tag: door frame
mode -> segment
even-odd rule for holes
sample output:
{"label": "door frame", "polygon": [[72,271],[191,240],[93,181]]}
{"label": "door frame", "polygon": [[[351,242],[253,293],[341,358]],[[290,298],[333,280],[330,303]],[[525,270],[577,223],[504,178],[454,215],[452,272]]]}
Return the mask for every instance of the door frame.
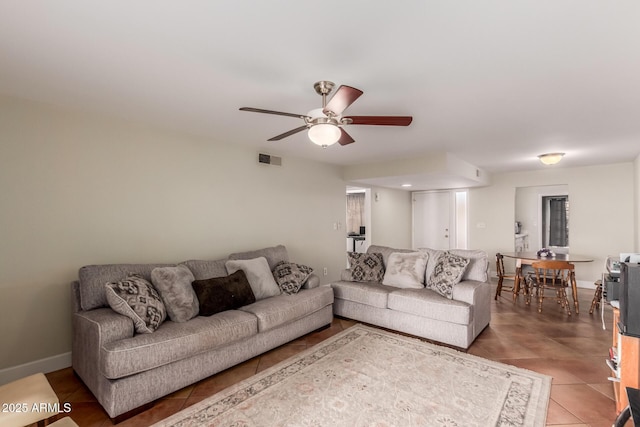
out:
{"label": "door frame", "polygon": [[[412,192],[412,229],[411,236],[413,249],[417,249],[415,238],[415,225],[416,221],[415,212],[415,201],[414,197],[416,194],[437,193],[444,193],[448,194],[449,238],[448,236],[449,249],[457,247],[458,237],[458,224],[463,224],[464,231],[466,231],[467,235],[464,240],[464,248],[458,248],[461,249],[466,249],[468,244],[468,189],[455,189],[453,190],[433,190]],[[461,214],[463,218],[458,217],[457,202],[456,197],[457,193],[465,193],[465,205],[464,210]]]}

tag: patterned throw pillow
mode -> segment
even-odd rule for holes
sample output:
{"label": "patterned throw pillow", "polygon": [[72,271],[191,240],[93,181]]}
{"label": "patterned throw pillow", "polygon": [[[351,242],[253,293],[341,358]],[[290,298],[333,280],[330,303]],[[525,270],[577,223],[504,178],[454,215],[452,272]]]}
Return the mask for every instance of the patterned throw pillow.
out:
{"label": "patterned throw pillow", "polygon": [[284,261],[280,261],[274,266],[273,274],[276,281],[282,292],[282,293],[290,295],[297,293],[309,276],[314,270],[310,267],[299,264]]}
{"label": "patterned throw pillow", "polygon": [[437,292],[448,299],[452,299],[452,294],[453,288],[461,279],[469,262],[469,259],[448,252],[444,252],[438,257],[432,273],[427,281],[426,288],[431,289]]}
{"label": "patterned throw pillow", "polygon": [[116,282],[110,282],[105,284],[105,290],[108,303],[113,310],[132,319],[137,333],[151,333],[155,331],[166,318],[166,309],[158,293],[149,282],[139,275],[132,274],[123,280]]}
{"label": "patterned throw pillow", "polygon": [[381,282],[384,276],[383,257],[381,253],[362,253],[348,252],[348,257],[351,276],[351,281],[362,282]]}

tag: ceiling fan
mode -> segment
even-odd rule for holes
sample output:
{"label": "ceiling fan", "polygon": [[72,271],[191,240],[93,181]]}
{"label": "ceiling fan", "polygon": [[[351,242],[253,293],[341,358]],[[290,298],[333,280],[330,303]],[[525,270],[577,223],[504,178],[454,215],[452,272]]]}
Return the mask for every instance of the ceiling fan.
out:
{"label": "ceiling fan", "polygon": [[360,90],[346,85],[341,85],[327,104],[327,97],[336,85],[331,81],[319,81],[314,84],[315,92],[322,96],[322,108],[312,110],[305,115],[242,106],[241,111],[245,111],[295,117],[304,120],[304,125],[269,139],[268,141],[274,141],[282,139],[308,129],[308,135],[311,141],[324,148],[337,142],[341,145],[346,145],[354,142],[353,138],[344,130],[343,126],[350,125],[408,126],[412,121],[412,116],[342,116],[343,112],[364,93]]}

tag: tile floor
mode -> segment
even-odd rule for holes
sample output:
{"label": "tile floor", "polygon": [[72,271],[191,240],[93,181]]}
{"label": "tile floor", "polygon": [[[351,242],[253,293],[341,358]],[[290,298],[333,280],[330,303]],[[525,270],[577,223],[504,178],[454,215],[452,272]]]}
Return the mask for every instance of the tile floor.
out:
{"label": "tile floor", "polygon": [[[509,292],[504,292],[498,301],[492,301],[492,320],[490,326],[485,329],[469,349],[468,353],[550,375],[553,379],[546,426],[610,427],[615,417],[612,385],[606,380],[610,373],[604,361],[611,343],[611,329],[612,315],[609,307],[604,311],[607,330],[603,330],[599,315],[588,313],[594,291],[579,289],[581,314],[568,317],[552,300],[545,300],[543,313],[539,314],[534,306],[525,305],[522,296],[514,305]],[[309,334],[295,341],[176,392],[156,402],[152,408],[122,422],[118,426],[147,426],[206,398],[227,387],[275,364],[353,325],[353,321],[335,318],[330,328]],[[70,402],[72,406],[71,416],[80,427],[113,425],[92,395],[69,368],[46,374],[61,402]]]}

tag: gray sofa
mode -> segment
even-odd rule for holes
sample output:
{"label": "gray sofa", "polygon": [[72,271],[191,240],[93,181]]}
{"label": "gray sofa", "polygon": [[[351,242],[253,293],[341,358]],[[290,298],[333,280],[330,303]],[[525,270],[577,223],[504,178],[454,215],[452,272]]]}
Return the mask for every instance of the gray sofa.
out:
{"label": "gray sofa", "polygon": [[[183,323],[172,322],[168,319],[153,333],[135,334],[133,320],[114,311],[107,304],[104,288],[107,282],[121,280],[130,273],[137,273],[149,280],[152,269],[166,264],[121,264],[117,265],[94,265],[82,267],[79,272],[79,279],[72,283],[73,317],[72,367],[109,415],[113,418],[276,347],[330,324],[332,320],[333,291],[330,286],[319,286],[319,278],[312,274],[297,294],[273,296],[235,310],[224,311],[208,317],[198,316]],[[289,261],[285,246],[277,246],[256,251],[232,254],[226,259],[211,261],[192,260],[184,262],[197,280],[227,276],[225,263],[228,259],[245,260],[265,256],[271,269],[279,261]]]}
{"label": "gray sofa", "polygon": [[[331,284],[334,290],[334,314],[344,317],[398,331],[466,349],[489,323],[491,315],[491,287],[488,281],[488,266],[487,255],[482,251],[460,250],[449,251],[470,260],[460,282],[453,287],[452,299],[447,298],[430,289],[407,289],[384,285],[380,282],[366,282],[354,281],[350,270],[345,270],[340,281]],[[397,249],[373,245],[368,248],[367,253],[381,253],[385,269],[391,254],[395,252],[405,253],[416,252],[408,249]],[[426,266],[426,278],[433,271],[435,263],[442,251],[427,249],[420,249],[428,254],[428,260]]]}

